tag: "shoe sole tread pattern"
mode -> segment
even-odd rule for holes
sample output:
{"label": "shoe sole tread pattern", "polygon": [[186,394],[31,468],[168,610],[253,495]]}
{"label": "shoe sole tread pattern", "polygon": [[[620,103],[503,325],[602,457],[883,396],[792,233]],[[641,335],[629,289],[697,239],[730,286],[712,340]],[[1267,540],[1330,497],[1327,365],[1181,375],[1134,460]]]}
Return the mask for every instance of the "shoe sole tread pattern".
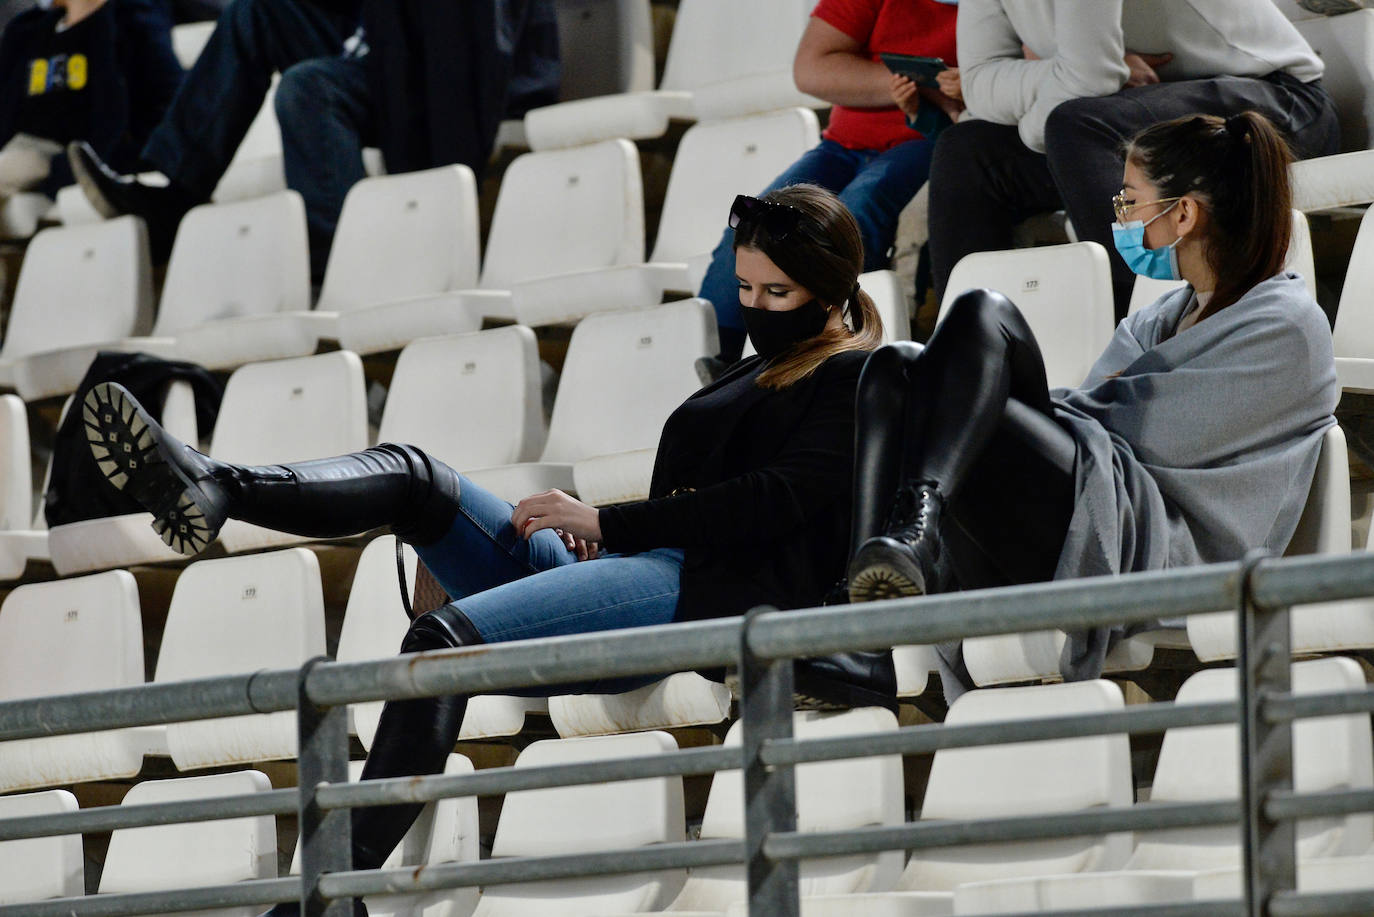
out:
{"label": "shoe sole tread pattern", "polygon": [[105,478],[117,489],[125,491],[154,516],[152,527],[166,544],[180,555],[193,556],[203,551],[219,532],[211,530],[203,505],[203,494],[196,484],[186,479],[164,453],[165,445],[153,432],[153,422],[119,385],[103,383],[92,388],[83,401],[83,422],[92,455]]}
{"label": "shoe sole tread pattern", "polygon": [[851,602],[857,603],[890,599],[916,597],[924,594],[924,584],[911,574],[889,563],[876,562],[864,566],[851,578],[849,592]]}
{"label": "shoe sole tread pattern", "polygon": [[74,177],[93,208],[105,219],[114,219],[122,214],[106,196],[99,183],[92,174],[85,161],[84,156],[76,151],[74,143],[67,153]]}

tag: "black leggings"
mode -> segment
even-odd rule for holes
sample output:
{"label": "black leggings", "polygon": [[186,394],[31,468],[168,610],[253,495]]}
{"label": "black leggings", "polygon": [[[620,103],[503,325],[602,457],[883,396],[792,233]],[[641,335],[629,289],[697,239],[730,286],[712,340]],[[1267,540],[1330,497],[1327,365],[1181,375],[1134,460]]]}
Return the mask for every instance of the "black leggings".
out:
{"label": "black leggings", "polygon": [[858,386],[853,548],[888,529],[893,496],[904,483],[934,481],[947,502],[941,528],[941,591],[1045,581],[1053,577],[1074,505],[1075,442],[1053,419],[1041,352],[1022,315],[1006,297],[988,290],[970,290],[954,301],[925,348],[906,341],[881,348],[868,359]]}

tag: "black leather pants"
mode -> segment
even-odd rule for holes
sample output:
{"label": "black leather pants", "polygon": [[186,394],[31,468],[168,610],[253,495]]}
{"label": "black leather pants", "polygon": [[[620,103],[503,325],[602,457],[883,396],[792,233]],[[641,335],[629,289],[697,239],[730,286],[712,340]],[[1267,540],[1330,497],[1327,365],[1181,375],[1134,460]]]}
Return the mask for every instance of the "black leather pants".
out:
{"label": "black leather pants", "polygon": [[894,494],[905,482],[936,481],[947,503],[940,537],[952,578],[941,579],[948,586],[967,589],[1052,579],[1073,507],[1075,445],[1071,436],[1054,422],[1041,353],[1022,315],[1007,298],[989,290],[971,290],[956,298],[926,347],[905,341],[881,348],[868,359],[858,388],[853,550],[870,537],[885,533]]}

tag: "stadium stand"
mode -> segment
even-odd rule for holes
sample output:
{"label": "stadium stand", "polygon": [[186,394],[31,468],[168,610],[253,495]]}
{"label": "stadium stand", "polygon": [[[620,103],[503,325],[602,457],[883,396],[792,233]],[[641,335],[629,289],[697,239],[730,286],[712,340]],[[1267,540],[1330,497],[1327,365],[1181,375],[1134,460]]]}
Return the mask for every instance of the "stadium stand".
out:
{"label": "stadium stand", "polygon": [[[275,830],[271,816],[254,817],[117,830],[112,834],[98,890],[103,894],[147,892],[183,887],[206,886],[245,880],[277,877]],[[250,771],[144,782],[130,789],[123,801],[124,805],[183,802],[211,797],[269,791],[271,786],[264,773]],[[250,917],[259,909],[249,906],[215,912],[226,917]]]}
{"label": "stadium stand", "polygon": [[[1150,832],[1139,837],[1127,863],[1119,870],[1104,869],[1070,876],[1043,871],[1038,877],[963,885],[955,890],[956,914],[970,914],[1061,909],[1092,906],[1128,906],[1191,899],[1197,872],[1239,865],[1240,850],[1233,826]],[[1170,729],[1165,735],[1149,794],[1152,802],[1236,798],[1240,780],[1236,754],[1237,728],[1229,725]],[[1374,785],[1369,717],[1354,715],[1300,721],[1294,725],[1294,786],[1300,792]],[[1299,821],[1297,847],[1300,860],[1364,853],[1371,844],[1374,816],[1364,814]],[[1292,668],[1293,690],[1297,695],[1364,687],[1364,676],[1357,663],[1349,659],[1334,658],[1295,663]],[[1212,669],[1193,674],[1180,690],[1176,702],[1186,704],[1233,699],[1237,694],[1236,673],[1229,669]]]}
{"label": "stadium stand", "polygon": [[[268,553],[200,561],[186,567],[177,580],[161,642],[154,682],[163,683],[221,674],[298,666],[325,651],[324,608],[318,561],[311,552],[299,547]],[[291,712],[170,724],[167,728],[167,744],[173,763],[181,770],[295,757],[297,749],[296,716]]]}
{"label": "stadium stand", "polygon": [[[0,904],[19,904],[57,898],[81,896],[84,892],[84,867],[81,836],[77,833],[56,836],[0,842]],[[78,808],[77,798],[67,790],[51,790],[38,793],[0,796],[0,819],[73,812]]]}
{"label": "stadium stand", "polygon": [[151,275],[146,234],[141,219],[125,217],[95,225],[47,229],[35,236],[26,252],[0,351],[0,387],[16,389],[25,402],[71,393],[97,351],[131,335],[145,334],[151,325],[153,304]]}
{"label": "stadium stand", "polygon": [[[143,630],[138,590],[130,573],[118,570],[82,577],[22,585],[12,590],[0,606],[0,701],[111,689],[144,684]],[[53,736],[0,743],[0,792],[62,786],[89,781],[131,777],[139,774],[145,753],[160,746],[156,730],[121,729],[83,735]]]}

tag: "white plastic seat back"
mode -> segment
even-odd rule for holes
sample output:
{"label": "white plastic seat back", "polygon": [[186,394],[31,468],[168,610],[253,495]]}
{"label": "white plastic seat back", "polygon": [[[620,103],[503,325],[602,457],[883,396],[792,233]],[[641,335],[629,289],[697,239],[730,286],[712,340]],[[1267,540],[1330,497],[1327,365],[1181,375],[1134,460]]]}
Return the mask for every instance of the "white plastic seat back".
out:
{"label": "white plastic seat back", "polygon": [[[103,894],[135,893],[218,885],[277,876],[275,823],[272,816],[254,817],[120,829],[112,833],[98,889]],[[144,782],[132,787],[122,800],[123,805],[169,803],[270,791],[271,785],[264,773],[250,771]],[[261,905],[195,912],[218,917],[249,917],[261,909]]]}
{"label": "white plastic seat back", "polygon": [[208,321],[307,309],[310,305],[310,281],[304,205],[297,191],[283,191],[262,197],[229,203],[203,205],[190,210],[180,223],[167,270],[154,335],[170,337]]}
{"label": "white plastic seat back", "polygon": [[628,140],[610,140],[588,146],[524,154],[511,163],[504,174],[493,215],[481,277],[481,287],[501,290],[519,282],[574,271],[642,262],[644,251],[643,191],[637,150]]}
{"label": "white plastic seat back", "polygon": [[[0,905],[22,904],[54,898],[79,897],[84,894],[84,865],[81,834],[0,841]],[[78,809],[76,797],[65,789],[0,797],[0,820],[72,812]]]}
{"label": "white plastic seat back", "polygon": [[972,253],[959,260],[951,273],[941,307],[941,318],[958,295],[972,288],[989,288],[1003,294],[1022,312],[1040,347],[1050,387],[1079,386],[1111,337],[1115,326],[1107,254],[1098,243],[1081,242],[1016,250]]}
{"label": "white plastic seat back", "polygon": [[[22,585],[13,590],[0,606],[0,701],[128,687],[144,683],[143,633],[138,591],[132,575],[122,569],[83,577]],[[0,742],[0,791],[69,784],[83,781],[131,777],[140,771],[144,754],[131,729]]]}
{"label": "white plastic seat back", "polygon": [[[798,765],[796,775],[799,831],[825,831],[902,823],[904,817],[901,757],[894,755]],[[803,896],[851,893],[890,889],[901,869],[902,854],[889,852],[800,861],[800,889]],[[724,911],[745,900],[747,893],[743,869],[737,865],[695,869],[669,911]],[[701,827],[702,839],[729,839],[745,837],[745,795],[740,771],[718,771],[712,782]],[[798,712],[793,717],[794,735],[801,740],[883,732],[898,728],[895,716],[882,708],[865,708],[839,713]],[[740,745],[742,724],[737,722],[726,735],[725,747]]]}
{"label": "white plastic seat back", "polygon": [[879,270],[861,274],[859,280],[861,287],[873,300],[884,326],[883,344],[911,339],[911,323],[902,278],[893,270]]}
{"label": "white plastic seat back", "polygon": [[[1318,462],[1302,514],[1285,554],[1289,556],[1312,554],[1345,554],[1351,551],[1351,492],[1346,439],[1339,425],[1332,425],[1324,435]],[[1290,622],[1293,654],[1306,654],[1374,647],[1374,600],[1355,599],[1351,600],[1303,605],[1292,608]],[[1189,616],[1186,626],[1189,642],[1199,659],[1206,662],[1234,658],[1237,654],[1236,616],[1233,611]]]}
{"label": "white plastic seat back", "polygon": [[[506,794],[492,848],[491,858],[552,856],[632,848],[684,841],[685,819],[681,778],[667,777],[513,792]],[[670,870],[658,873],[559,880],[485,887],[474,917],[557,913],[562,917],[639,912],[656,909],[681,886],[682,871]],[[520,753],[514,767],[548,766],[677,752],[676,740],[661,731],[616,736],[549,740],[533,743]]]}
{"label": "white plastic seat back", "polygon": [[[579,322],[571,337],[542,459],[546,462],[572,462],[586,457],[656,447],[663,426],[671,412],[701,386],[694,370],[695,359],[715,352],[715,315],[703,299],[691,299],[646,309],[594,314]],[[607,403],[608,393],[616,393],[613,410]]]}
{"label": "white plastic seat back", "polygon": [[379,442],[411,443],[460,470],[536,460],[545,441],[539,354],[534,333],[525,326],[506,326],[468,334],[418,340],[404,347],[398,359],[378,433]]}
{"label": "white plastic seat back", "polygon": [[563,64],[559,98],[564,101],[616,93],[652,90],[654,75],[654,54],[649,0],[560,0],[556,5],[559,55]]}
{"label": "white plastic seat back", "polygon": [[[1184,802],[1235,799],[1239,794],[1238,730],[1234,725],[1175,728],[1165,733],[1152,783],[1151,801]],[[1369,716],[1305,718],[1294,723],[1294,788],[1300,793],[1374,786]],[[1194,871],[1240,866],[1239,834],[1234,826],[1141,833],[1128,869],[1177,869]],[[1341,817],[1299,820],[1297,850],[1300,859],[1363,853],[1374,839],[1374,816],[1363,814]],[[1292,667],[1292,690],[1296,694],[1362,690],[1366,685],[1359,665],[1347,658],[1328,658],[1295,663]],[[1234,699],[1237,695],[1237,672],[1233,669],[1209,669],[1194,674],[1181,686],[1175,702],[1182,704]]]}
{"label": "white plastic seat back", "polygon": [[1374,145],[1374,17],[1374,10],[1361,10],[1352,13],[1335,16],[1314,18],[1295,23],[1297,29],[1326,65],[1321,82],[1334,101],[1339,118],[1342,151],[1365,150]]}
{"label": "white plastic seat back", "polygon": [[[395,560],[395,536],[386,535],[375,539],[362,551],[350,590],[336,655],[339,662],[387,658],[398,652],[409,625],[401,600]],[[481,695],[470,698],[460,732],[460,740],[513,735],[521,732],[527,712],[548,712],[548,701],[543,698],[527,698],[499,695]],[[352,728],[365,748],[371,748],[383,706],[382,701],[349,706]],[[413,584],[418,560],[413,549],[406,545],[403,549],[407,582]]]}
{"label": "white plastic seat back", "polygon": [[749,3],[734,3],[717,0],[684,0],[679,4],[659,89],[671,91],[692,91],[711,84],[780,71],[790,72],[794,55],[813,5],[809,0],[755,0]]}
{"label": "white plastic seat back", "polygon": [[147,239],[143,221],[133,216],[91,224],[47,229],[34,236],[25,253],[0,354],[0,359],[11,359],[48,350],[109,342],[147,331],[152,319],[152,284]]}
{"label": "white plastic seat back", "polygon": [[[941,750],[935,754],[921,812],[921,820],[994,818],[1069,812],[1095,808],[1131,806],[1133,798],[1129,744],[1125,734]],[[988,879],[1101,870],[1120,866],[1130,852],[1129,834],[914,851],[898,886],[904,890],[948,892],[960,884]],[[1120,689],[1108,681],[1096,681],[975,690],[960,697],[950,708],[945,722],[950,725],[1117,711],[1125,708]]]}
{"label": "white plastic seat back", "polygon": [[475,287],[478,280],[478,209],[476,183],[472,170],[460,164],[415,172],[362,179],[349,190],[337,225],[318,305],[320,310],[345,311],[451,290]]}
{"label": "white plastic seat back", "polygon": [[[476,796],[449,798],[426,804],[410,829],[382,865],[383,869],[430,866],[444,863],[477,861],[480,853],[477,805]],[[476,886],[423,893],[406,893],[368,896],[364,900],[370,917],[469,917],[479,896]],[[450,754],[443,772],[448,775],[469,774],[474,770],[471,760],[461,754]],[[298,836],[290,867],[290,875],[300,875],[302,853]],[[350,761],[349,780],[355,782],[360,780],[365,761]]]}
{"label": "white plastic seat back", "polygon": [[684,133],[672,164],[651,262],[682,262],[711,252],[720,241],[730,206],[738,193],[758,193],[820,140],[817,116],[808,109],[792,108],[759,115],[695,124]]}
{"label": "white plastic seat back", "polygon": [[[219,460],[248,464],[269,464],[327,457],[362,450],[368,446],[366,403],[361,359],[350,351],[336,351],[321,355],[245,365],[230,375],[210,445],[210,454]],[[219,537],[228,552],[301,542],[307,539],[266,530],[238,520],[228,520]]]}
{"label": "white plastic seat back", "polygon": [[[158,683],[296,667],[325,651],[323,598],[318,561],[309,550],[294,548],[276,552],[200,561],[187,567],[177,580],[167,618],[154,681]],[[291,711],[170,724],[166,732],[171,757],[179,770],[294,757],[297,751],[296,715]]]}
{"label": "white plastic seat back", "polygon": [[29,530],[34,511],[29,439],[26,409],[21,399],[14,395],[0,395],[0,531]]}
{"label": "white plastic seat back", "polygon": [[1349,259],[1333,332],[1333,344],[1339,380],[1343,388],[1374,392],[1374,308],[1369,307],[1374,298],[1374,207],[1365,212]]}

